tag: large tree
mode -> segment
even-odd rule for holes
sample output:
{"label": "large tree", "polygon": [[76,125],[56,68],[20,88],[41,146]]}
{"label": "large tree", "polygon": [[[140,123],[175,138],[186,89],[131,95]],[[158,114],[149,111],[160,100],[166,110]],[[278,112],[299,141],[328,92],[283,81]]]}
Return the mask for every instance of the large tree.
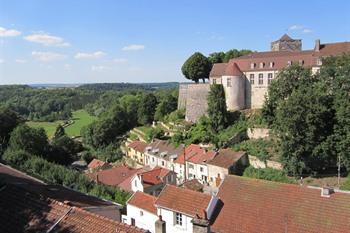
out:
{"label": "large tree", "polygon": [[7,146],[10,137],[10,133],[22,122],[21,118],[17,115],[17,113],[7,108],[2,107],[1,109],[0,107],[0,156],[5,150]]}
{"label": "large tree", "polygon": [[209,78],[209,75],[212,65],[208,58],[202,54],[198,52],[196,52],[186,60],[181,69],[183,74],[186,78],[196,82],[197,84],[199,81],[199,79],[202,79],[204,83],[206,81],[204,80]]}
{"label": "large tree", "polygon": [[215,133],[223,129],[227,126],[228,120],[227,105],[226,107],[225,94],[224,89],[222,85],[215,84],[210,86],[210,91],[208,97],[208,116],[210,120],[210,123],[211,127]]}
{"label": "large tree", "polygon": [[157,104],[157,99],[155,95],[151,93],[147,93],[142,97],[140,105],[138,111],[138,120],[139,124],[143,125],[150,124],[153,122]]}
{"label": "large tree", "polygon": [[176,110],[177,108],[177,99],[172,95],[168,95],[170,94],[166,95],[160,100],[160,101],[156,108],[155,114],[154,118],[156,119],[154,120],[161,120],[168,114]]}

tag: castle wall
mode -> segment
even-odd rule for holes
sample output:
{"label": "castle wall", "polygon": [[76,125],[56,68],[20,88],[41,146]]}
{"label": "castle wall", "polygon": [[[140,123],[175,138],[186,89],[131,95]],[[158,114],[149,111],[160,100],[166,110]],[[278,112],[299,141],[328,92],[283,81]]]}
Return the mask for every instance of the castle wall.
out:
{"label": "castle wall", "polygon": [[210,85],[209,83],[206,83],[202,84],[180,84],[179,91],[179,102],[178,107],[185,105],[186,113],[186,118],[185,116],[186,121],[192,122],[196,122],[200,117],[207,114],[208,104],[207,99],[210,89]]}
{"label": "castle wall", "polygon": [[178,103],[178,107],[179,111],[181,109],[185,109],[186,107],[187,92],[188,88],[188,84],[179,84],[179,88]]}

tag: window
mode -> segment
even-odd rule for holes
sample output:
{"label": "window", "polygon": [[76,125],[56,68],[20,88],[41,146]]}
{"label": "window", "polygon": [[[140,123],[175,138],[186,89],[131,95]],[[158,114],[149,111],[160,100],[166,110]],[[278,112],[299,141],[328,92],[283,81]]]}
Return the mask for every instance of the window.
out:
{"label": "window", "polygon": [[253,69],[257,66],[256,65],[255,63],[251,63],[250,68]]}
{"label": "window", "polygon": [[181,213],[177,213],[176,211],[175,216],[175,224],[178,225],[182,226],[182,214]]}
{"label": "window", "polygon": [[271,84],[273,78],[273,74],[272,73],[268,73],[268,84]]}
{"label": "window", "polygon": [[135,187],[137,187],[137,181],[136,179],[134,183]]}
{"label": "window", "polygon": [[155,160],[153,156],[152,158],[152,162],[155,162]]}
{"label": "window", "polygon": [[206,182],[207,180],[207,176],[203,175],[202,176],[202,180]]}
{"label": "window", "polygon": [[264,68],[265,64],[266,63],[262,62],[259,64],[259,68]]}
{"label": "window", "polygon": [[143,211],[140,211],[140,216],[143,216]]}
{"label": "window", "polygon": [[227,87],[231,87],[232,86],[231,79],[232,78],[227,78]]}
{"label": "window", "polygon": [[274,66],[274,62],[270,62],[269,64],[270,68],[273,68]]}
{"label": "window", "polygon": [[263,74],[259,74],[259,80],[258,81],[259,85],[262,85],[263,83]]}
{"label": "window", "polygon": [[216,84],[216,79],[213,79],[212,82],[214,84]]}
{"label": "window", "polygon": [[188,166],[190,169],[194,169],[194,165],[193,164],[189,164]]}
{"label": "window", "polygon": [[163,165],[161,166],[165,166],[165,162],[163,160],[161,164]]}
{"label": "window", "polygon": [[203,172],[204,168],[203,170],[203,167],[200,167],[200,172]]}
{"label": "window", "polygon": [[135,226],[135,219],[133,218],[131,218],[131,225],[134,226]]}
{"label": "window", "polygon": [[250,81],[251,85],[254,85],[254,74],[250,74]]}

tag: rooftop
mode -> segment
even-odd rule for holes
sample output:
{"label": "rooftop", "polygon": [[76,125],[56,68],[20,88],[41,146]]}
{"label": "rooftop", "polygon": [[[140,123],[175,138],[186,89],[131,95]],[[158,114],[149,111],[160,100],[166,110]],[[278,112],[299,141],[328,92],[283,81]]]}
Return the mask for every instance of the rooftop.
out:
{"label": "rooftop", "polygon": [[211,159],[215,156],[215,152],[213,151],[208,151],[205,149],[204,149],[198,145],[194,144],[191,144],[185,148],[185,151],[182,151],[182,152],[177,158],[175,162],[177,163],[184,164],[184,160],[186,159],[186,161],[198,164],[205,162]]}
{"label": "rooftop", "polygon": [[181,147],[176,147],[173,145],[168,141],[164,140],[154,139],[154,141],[147,146],[146,149],[147,151],[147,148],[150,148],[150,150],[146,152],[149,154],[156,155],[156,156],[164,158],[166,160],[170,160],[170,156],[176,156],[181,153],[182,149]]}
{"label": "rooftop", "polygon": [[197,215],[202,218],[205,218],[203,211],[207,211],[207,209],[210,203],[212,198],[210,195],[198,192],[191,190],[178,187],[170,185],[166,185],[158,197],[155,203],[156,207],[159,207],[176,211],[192,217],[196,217]]}
{"label": "rooftop", "polygon": [[146,147],[147,147],[147,143],[140,141],[132,141],[134,142],[130,143],[127,147],[131,148],[137,151],[142,153],[144,152]]}
{"label": "rooftop", "polygon": [[157,215],[157,210],[155,206],[156,197],[149,194],[138,191],[133,194],[133,195],[129,200],[127,203],[128,205],[132,205],[139,208],[147,211],[155,215]]}
{"label": "rooftop", "polygon": [[221,209],[211,228],[215,232],[225,233],[246,232],[259,232],[263,233],[272,232],[290,232],[327,233],[348,232],[350,228],[350,194],[346,193],[336,192],[327,197],[321,197],[321,189],[310,188],[301,186],[235,176],[230,175],[226,177],[219,189],[218,197],[223,204]]}
{"label": "rooftop", "polygon": [[105,162],[97,159],[93,159],[88,165],[88,168],[93,169],[95,169],[101,167],[107,163]]}
{"label": "rooftop", "polygon": [[145,183],[152,185],[163,183],[163,178],[173,171],[170,170],[165,168],[160,167],[156,167],[151,170],[140,173],[138,174],[142,176],[142,181]]}
{"label": "rooftop", "polygon": [[220,149],[213,159],[207,162],[208,164],[224,168],[228,168],[237,161],[243,157],[246,153],[241,151],[240,152],[236,152],[230,149]]}

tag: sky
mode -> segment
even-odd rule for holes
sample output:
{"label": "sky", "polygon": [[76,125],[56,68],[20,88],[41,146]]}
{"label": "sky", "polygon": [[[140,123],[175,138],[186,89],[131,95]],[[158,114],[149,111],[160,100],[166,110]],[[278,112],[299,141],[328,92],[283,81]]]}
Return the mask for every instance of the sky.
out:
{"label": "sky", "polygon": [[287,33],[293,38],[302,39],[304,50],[313,48],[315,39],[321,39],[321,43],[343,41],[350,41],[350,1],[344,0],[321,1],[309,0],[282,1],[274,0],[245,0],[240,1],[226,0],[127,0],[123,1],[113,0],[61,0],[57,1],[37,0],[0,0],[0,84],[90,83],[113,82],[153,82],[186,81],[181,72],[181,66],[190,55],[197,51],[207,55],[213,52],[226,51],[233,48],[266,51],[270,49],[270,43]]}

